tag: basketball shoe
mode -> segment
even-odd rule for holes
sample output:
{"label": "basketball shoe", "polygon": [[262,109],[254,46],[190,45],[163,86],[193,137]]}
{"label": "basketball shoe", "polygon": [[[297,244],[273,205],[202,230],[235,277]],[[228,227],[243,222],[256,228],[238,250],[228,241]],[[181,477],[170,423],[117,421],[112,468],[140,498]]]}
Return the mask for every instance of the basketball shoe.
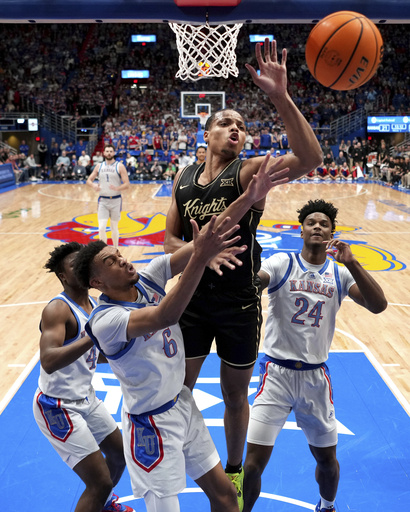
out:
{"label": "basketball shoe", "polygon": [[242,512],[244,506],[243,491],[244,469],[243,471],[243,467],[239,473],[226,473],[227,475],[234,485],[237,493],[237,499],[238,503],[239,511]]}
{"label": "basketball shoe", "polygon": [[111,501],[108,505],[105,505],[102,511],[103,512],[136,512],[132,508],[125,505],[123,505],[119,503],[118,502],[119,497],[113,493]]}
{"label": "basketball shoe", "polygon": [[330,508],[320,508],[321,502],[321,500],[320,499],[317,505],[316,504],[315,512],[336,512],[336,509],[333,507],[329,509]]}

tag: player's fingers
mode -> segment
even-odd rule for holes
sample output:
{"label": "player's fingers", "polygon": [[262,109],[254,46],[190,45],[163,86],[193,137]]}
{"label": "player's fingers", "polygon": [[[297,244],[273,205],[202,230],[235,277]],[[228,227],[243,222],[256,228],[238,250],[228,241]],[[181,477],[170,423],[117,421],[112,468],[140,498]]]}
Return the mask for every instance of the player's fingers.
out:
{"label": "player's fingers", "polygon": [[272,182],[275,182],[284,178],[289,179],[287,176],[290,170],[289,168],[285,168],[280,170],[279,170],[272,174],[270,176]]}
{"label": "player's fingers", "polygon": [[281,65],[286,65],[287,57],[287,49],[285,48],[283,48],[282,52],[282,56]]}
{"label": "player's fingers", "polygon": [[276,56],[274,54],[273,47],[271,51],[271,47],[269,39],[269,38],[265,38],[264,45],[264,57],[266,62],[274,61],[276,60]]}
{"label": "player's fingers", "polygon": [[192,226],[193,233],[193,237],[194,237],[199,233],[199,229],[198,225],[194,219],[190,219],[190,222]]}
{"label": "player's fingers", "polygon": [[237,235],[239,236],[234,237],[234,238],[223,241],[221,245],[223,246],[221,247],[228,247],[240,241],[241,237],[241,236]]}
{"label": "player's fingers", "polygon": [[245,64],[245,66],[248,70],[250,73],[253,80],[254,81],[258,79],[258,75],[256,70],[249,64]]}
{"label": "player's fingers", "polygon": [[271,44],[271,50],[270,57],[272,61],[273,62],[277,62],[277,43],[275,39],[274,39]]}

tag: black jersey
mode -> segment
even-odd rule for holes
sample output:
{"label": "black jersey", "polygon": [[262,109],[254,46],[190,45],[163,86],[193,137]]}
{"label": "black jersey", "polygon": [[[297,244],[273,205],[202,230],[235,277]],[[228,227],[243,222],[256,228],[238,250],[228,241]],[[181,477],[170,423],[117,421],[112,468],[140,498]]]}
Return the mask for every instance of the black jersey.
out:
{"label": "black jersey", "polygon": [[[182,172],[175,186],[175,197],[182,224],[184,241],[192,241],[192,228],[189,220],[194,218],[200,227],[207,223],[213,215],[218,215],[222,212],[243,193],[239,178],[242,165],[242,160],[235,159],[211,182],[206,185],[199,184],[198,180],[204,169],[205,164],[187,166]],[[244,253],[238,256],[244,264],[233,270],[223,267],[223,276],[218,276],[213,270],[206,268],[199,287],[212,285],[233,288],[237,288],[251,284],[260,268],[260,260],[261,248],[256,239],[256,230],[263,211],[251,207],[239,223],[240,229],[234,234],[242,236],[237,245],[247,244],[248,248]]]}

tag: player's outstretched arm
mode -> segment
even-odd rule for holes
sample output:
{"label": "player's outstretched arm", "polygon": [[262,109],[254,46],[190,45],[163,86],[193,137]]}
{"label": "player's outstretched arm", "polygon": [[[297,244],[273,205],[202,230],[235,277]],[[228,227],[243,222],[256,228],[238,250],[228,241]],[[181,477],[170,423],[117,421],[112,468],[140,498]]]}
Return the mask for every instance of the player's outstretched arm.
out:
{"label": "player's outstretched arm", "polygon": [[276,40],[271,42],[266,38],[263,47],[263,57],[261,44],[256,45],[255,52],[260,72],[260,76],[252,65],[246,63],[246,67],[250,73],[255,84],[268,95],[284,123],[292,152],[287,154],[282,165],[290,168],[289,180],[293,180],[305,174],[318,166],[322,158],[322,152],[317,139],[311,127],[290,97],[287,91],[287,72],[286,68],[287,50],[283,48],[280,64],[278,61]]}
{"label": "player's outstretched arm", "polygon": [[[188,304],[201,279],[204,270],[210,259],[227,247],[236,243],[240,237],[230,238],[240,226],[236,225],[228,229],[226,227],[230,219],[226,219],[216,227],[216,219],[215,215],[208,224],[203,227],[200,232],[195,220],[191,220],[193,231],[193,241],[179,250],[171,256],[171,267],[174,275],[184,270],[180,279],[171,289],[157,307],[131,311],[127,328],[127,335],[128,339],[171,326],[177,323]],[[189,248],[191,253],[187,265],[186,260]]]}

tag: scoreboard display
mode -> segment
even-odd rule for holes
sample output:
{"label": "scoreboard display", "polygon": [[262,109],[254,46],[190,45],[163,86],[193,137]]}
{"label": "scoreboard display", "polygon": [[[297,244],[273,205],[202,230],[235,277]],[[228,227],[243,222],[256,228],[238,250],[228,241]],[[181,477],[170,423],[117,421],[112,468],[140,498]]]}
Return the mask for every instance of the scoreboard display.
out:
{"label": "scoreboard display", "polygon": [[410,116],[367,116],[367,133],[401,133],[410,132]]}

